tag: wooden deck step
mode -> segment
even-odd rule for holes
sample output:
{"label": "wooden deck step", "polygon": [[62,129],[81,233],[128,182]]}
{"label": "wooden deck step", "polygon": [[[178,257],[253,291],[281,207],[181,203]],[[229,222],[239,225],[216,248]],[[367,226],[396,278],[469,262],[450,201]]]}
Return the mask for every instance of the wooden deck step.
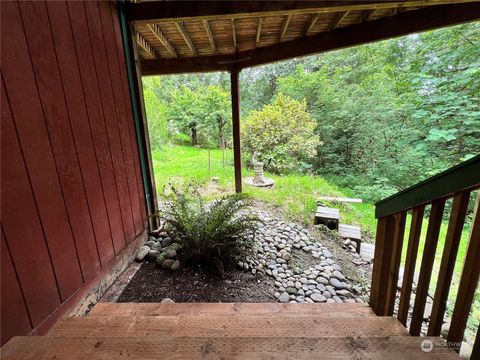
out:
{"label": "wooden deck step", "polygon": [[283,316],[289,315],[302,316],[315,316],[330,317],[341,316],[372,317],[376,316],[370,307],[365,304],[356,303],[354,304],[334,304],[320,303],[316,304],[274,303],[97,303],[87,316],[165,316],[188,315],[222,315],[226,316],[233,315],[244,315],[248,316],[267,315],[276,316],[280,314]]}
{"label": "wooden deck step", "polygon": [[197,337],[299,337],[313,338],[318,337],[391,336],[409,336],[406,328],[396,319],[389,317],[368,317],[364,318],[354,317],[328,317],[270,316],[259,315],[255,316],[226,316],[216,315],[208,316],[181,315],[177,316],[121,316],[110,317],[106,316],[88,317],[72,317],[58,322],[47,336],[84,337],[98,337],[107,334],[112,337],[152,336]]}
{"label": "wooden deck step", "polygon": [[340,218],[339,209],[335,208],[331,208],[320,206],[318,206],[315,215],[314,220],[314,224],[317,225],[321,224],[326,226],[332,230],[338,230],[339,218]]}
{"label": "wooden deck step", "polygon": [[353,240],[361,240],[361,229],[360,227],[355,225],[339,224],[339,236],[343,238],[349,238]]}
{"label": "wooden deck step", "polygon": [[459,359],[454,351],[443,346],[435,346],[431,352],[422,351],[421,342],[428,339],[434,344],[440,342],[440,338],[411,337],[397,319],[390,317],[376,317],[370,308],[362,304],[285,304],[269,303],[255,304],[217,303],[113,304],[103,303],[97,305],[87,317],[72,317],[59,321],[45,337],[15,337],[2,348],[2,359],[89,359],[220,359],[372,359],[376,360],[391,359],[407,360],[416,359]]}
{"label": "wooden deck step", "polygon": [[353,241],[356,242],[356,250],[360,255],[361,249],[361,229],[360,227],[355,225],[339,224],[338,230],[340,238],[346,239],[348,238]]}
{"label": "wooden deck step", "polygon": [[[301,338],[295,337],[273,338],[241,337],[226,338],[222,337],[200,338],[175,338],[153,335],[142,337],[125,337],[121,338],[105,336],[97,337],[16,337],[2,348],[2,360],[19,359],[101,359],[208,359],[325,359],[371,359],[376,360],[391,359],[404,360],[419,359],[458,360],[458,355],[452,350],[437,346],[430,352],[422,352],[420,343],[427,338],[402,336],[397,337],[323,338]],[[439,338],[429,338],[435,344]]]}

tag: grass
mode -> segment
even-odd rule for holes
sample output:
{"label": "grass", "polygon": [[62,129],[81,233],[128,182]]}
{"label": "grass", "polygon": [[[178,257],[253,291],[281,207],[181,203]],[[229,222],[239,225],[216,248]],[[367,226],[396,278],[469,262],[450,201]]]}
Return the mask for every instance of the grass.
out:
{"label": "grass", "polygon": [[[210,172],[209,168],[209,150],[190,146],[166,146],[162,149],[152,151],[152,159],[155,171],[155,178],[157,186],[157,191],[161,192],[164,186],[171,180],[177,183],[187,183],[192,180],[202,185],[206,185],[213,177],[217,177],[219,186],[229,191],[233,191],[234,187],[233,155],[230,149],[225,151],[225,156],[220,149],[210,149]],[[319,196],[335,196],[348,197],[354,195],[347,189],[341,188],[321,177],[308,175],[277,175],[265,173],[265,176],[275,179],[275,185],[273,189],[264,189],[245,186],[244,192],[259,200],[282,207],[289,219],[298,221],[308,224],[312,223],[314,213],[317,206],[316,201]],[[374,216],[374,205],[363,203],[361,204],[342,204],[338,205],[342,222],[359,225],[365,230],[372,234],[375,232],[376,222]],[[244,168],[242,172],[242,176],[253,176],[253,172]]]}
{"label": "grass", "polygon": [[[227,192],[233,192],[234,186],[233,155],[231,150],[222,151],[218,149],[206,149],[189,146],[176,146],[165,146],[160,150],[153,150],[152,155],[157,189],[160,194],[164,186],[172,179],[175,183],[186,184],[193,180],[200,185],[206,185],[207,189],[213,177],[218,178],[218,186],[206,195],[212,197],[218,196],[215,190],[221,189]],[[307,225],[312,223],[318,197],[325,196],[353,197],[356,195],[349,189],[341,188],[325,178],[317,176],[293,174],[280,176],[266,173],[265,176],[275,179],[275,185],[273,189],[256,188],[245,186],[243,191],[256,199],[282,207],[288,219],[302,222]],[[365,240],[374,239],[376,220],[374,216],[374,205],[366,202],[361,204],[337,204],[333,206],[340,208],[340,215],[342,223],[359,225],[369,236]],[[462,269],[462,262],[467,252],[469,228],[465,228],[463,232],[451,287],[447,312],[451,313],[458,288],[459,281]],[[436,279],[440,265],[448,223],[444,222],[441,228],[432,278]],[[468,325],[473,334],[480,320],[480,290],[477,289],[472,313]],[[415,272],[419,272],[423,252],[428,221],[426,218],[423,222]],[[402,260],[404,264],[411,218],[408,214],[406,226]],[[253,176],[253,171],[246,169],[242,169],[242,176]],[[434,294],[436,284],[435,280],[430,283],[430,294]]]}

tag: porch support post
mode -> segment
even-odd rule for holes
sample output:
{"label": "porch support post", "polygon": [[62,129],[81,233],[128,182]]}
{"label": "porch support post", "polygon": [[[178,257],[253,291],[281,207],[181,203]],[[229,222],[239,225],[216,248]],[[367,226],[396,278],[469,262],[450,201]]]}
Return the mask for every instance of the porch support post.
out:
{"label": "porch support post", "polygon": [[234,160],[235,182],[235,191],[238,193],[242,192],[242,185],[241,162],[241,156],[240,133],[240,113],[239,80],[239,70],[235,69],[230,71],[231,77],[231,89],[232,111],[232,122],[233,140]]}

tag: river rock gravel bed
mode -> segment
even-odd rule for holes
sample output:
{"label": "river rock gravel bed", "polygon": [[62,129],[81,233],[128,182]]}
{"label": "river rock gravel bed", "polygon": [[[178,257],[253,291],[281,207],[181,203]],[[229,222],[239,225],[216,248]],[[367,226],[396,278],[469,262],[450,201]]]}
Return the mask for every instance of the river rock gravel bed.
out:
{"label": "river rock gravel bed", "polygon": [[[252,252],[247,256],[238,259],[237,267],[245,273],[249,273],[257,279],[265,278],[264,288],[259,289],[263,294],[268,293],[278,302],[317,303],[322,302],[331,303],[354,302],[364,302],[367,298],[368,289],[350,281],[343,273],[332,252],[319,241],[318,237],[312,235],[309,230],[295,223],[284,221],[282,214],[258,206],[248,210],[260,218],[259,228],[254,238],[254,247]],[[143,247],[139,249],[136,255],[136,261],[155,262],[158,266],[172,276],[174,272],[181,268],[180,261],[176,259],[177,252],[181,251],[181,245],[173,239],[164,231],[160,231],[149,238]],[[263,284],[259,279],[257,285]],[[176,279],[181,274],[175,274]]]}
{"label": "river rock gravel bed", "polygon": [[[254,255],[238,261],[238,267],[253,274],[261,271],[275,280],[275,286],[274,297],[280,302],[296,302],[300,303],[309,302],[326,302],[330,303],[355,302],[364,302],[362,294],[362,288],[351,284],[342,272],[341,266],[336,262],[332,252],[320,243],[316,238],[311,236],[309,231],[298,224],[287,222],[280,218],[273,216],[268,210],[251,210],[263,221],[255,237]],[[301,251],[304,256],[298,255]],[[305,261],[297,261],[301,258]]]}

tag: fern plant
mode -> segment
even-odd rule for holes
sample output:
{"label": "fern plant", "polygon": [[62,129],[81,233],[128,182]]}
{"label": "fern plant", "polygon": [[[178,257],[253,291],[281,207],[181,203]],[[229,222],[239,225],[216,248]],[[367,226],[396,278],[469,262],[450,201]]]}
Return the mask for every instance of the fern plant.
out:
{"label": "fern plant", "polygon": [[200,263],[214,269],[223,274],[225,265],[234,263],[239,255],[244,255],[251,251],[258,224],[261,220],[256,216],[245,211],[249,205],[249,198],[243,194],[228,195],[207,204],[195,187],[182,192],[172,187],[171,193],[166,199],[164,213],[166,230],[180,241],[182,248],[179,256],[184,263]]}

